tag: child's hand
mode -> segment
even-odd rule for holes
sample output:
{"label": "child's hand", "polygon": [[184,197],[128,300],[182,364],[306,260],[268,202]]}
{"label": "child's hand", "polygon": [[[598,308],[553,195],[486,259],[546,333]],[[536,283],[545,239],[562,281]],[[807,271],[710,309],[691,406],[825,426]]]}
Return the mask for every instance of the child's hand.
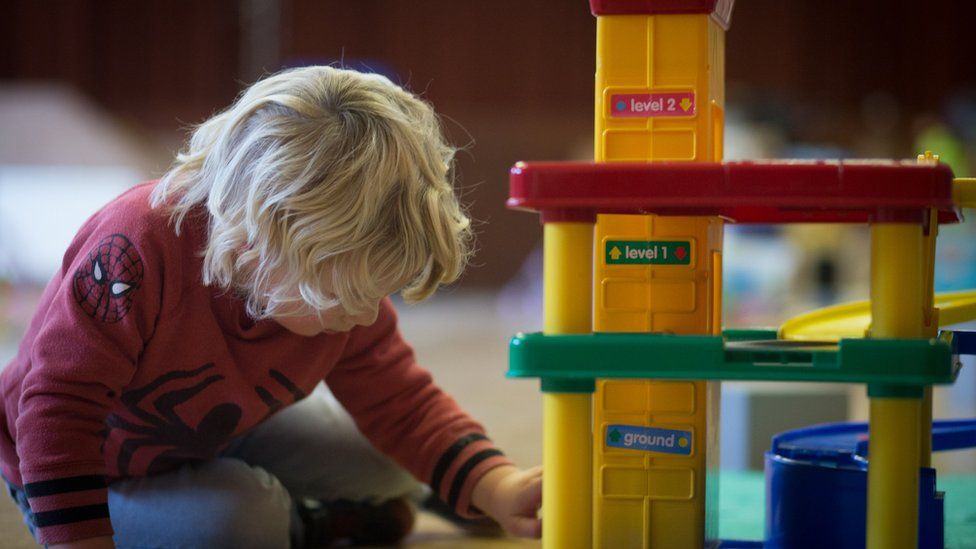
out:
{"label": "child's hand", "polygon": [[535,467],[524,471],[510,465],[493,468],[481,478],[475,487],[472,496],[472,503],[500,524],[506,532],[515,536],[537,538],[541,537],[541,521],[537,515],[542,500],[542,467]]}

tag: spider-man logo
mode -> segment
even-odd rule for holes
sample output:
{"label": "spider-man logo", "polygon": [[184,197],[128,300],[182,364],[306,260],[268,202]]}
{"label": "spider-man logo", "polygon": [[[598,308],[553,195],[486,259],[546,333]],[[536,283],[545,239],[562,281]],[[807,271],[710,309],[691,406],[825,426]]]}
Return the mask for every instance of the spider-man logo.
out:
{"label": "spider-man logo", "polygon": [[122,234],[113,234],[100,242],[89,254],[89,260],[81,265],[75,273],[73,289],[74,297],[85,313],[94,318],[111,323],[119,321],[127,314],[132,304],[132,295],[140,286],[143,279],[143,263],[139,254],[132,243]]}

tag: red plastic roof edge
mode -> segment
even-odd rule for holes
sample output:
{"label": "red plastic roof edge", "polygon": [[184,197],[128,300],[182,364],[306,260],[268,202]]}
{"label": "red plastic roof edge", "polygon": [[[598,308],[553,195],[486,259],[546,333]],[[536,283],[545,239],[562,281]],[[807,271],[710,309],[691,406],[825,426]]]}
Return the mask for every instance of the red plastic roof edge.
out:
{"label": "red plastic roof edge", "polygon": [[611,15],[654,15],[702,13],[709,14],[724,28],[728,29],[731,19],[731,14],[733,10],[734,0],[589,0],[591,12],[594,16]]}
{"label": "red plastic roof edge", "polygon": [[546,162],[518,163],[511,169],[509,207],[542,212],[544,219],[559,219],[565,211],[577,216],[587,213],[657,213],[663,215],[719,215],[741,223],[780,223],[813,222],[862,223],[877,221],[902,222],[922,222],[931,208],[938,209],[940,223],[958,222],[960,218],[952,199],[952,171],[947,165],[889,161],[773,161],[767,162],[681,163],[622,163]]}

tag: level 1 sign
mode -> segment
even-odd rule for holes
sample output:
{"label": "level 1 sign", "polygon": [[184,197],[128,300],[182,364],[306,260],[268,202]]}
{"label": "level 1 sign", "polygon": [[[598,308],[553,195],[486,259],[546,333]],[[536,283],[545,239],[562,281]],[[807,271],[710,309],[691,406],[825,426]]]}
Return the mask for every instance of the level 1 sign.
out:
{"label": "level 1 sign", "polygon": [[608,240],[605,244],[605,263],[609,265],[618,264],[674,265],[689,265],[691,260],[691,243],[687,241],[626,241]]}

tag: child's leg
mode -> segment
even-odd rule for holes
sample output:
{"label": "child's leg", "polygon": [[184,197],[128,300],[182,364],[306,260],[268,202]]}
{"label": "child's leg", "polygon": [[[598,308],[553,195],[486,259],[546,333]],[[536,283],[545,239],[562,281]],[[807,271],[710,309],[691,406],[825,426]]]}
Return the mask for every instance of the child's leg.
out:
{"label": "child's leg", "polygon": [[417,501],[427,495],[428,489],[390,459],[375,449],[359,431],[352,419],[327,389],[321,386],[306,399],[282,411],[232,443],[223,455],[241,459],[249,464],[263,468],[279,479],[294,498],[341,499],[378,502],[404,497]]}
{"label": "child's leg", "polygon": [[[219,458],[201,464],[184,466],[176,470],[152,476],[116,481],[109,486],[109,506],[115,544],[119,549],[180,547],[187,548],[286,548],[302,535],[300,531],[291,531],[299,522],[292,518],[295,511],[291,498],[279,481],[262,469],[250,466],[237,459]],[[33,517],[23,491],[10,485],[8,489],[24,515],[28,528],[34,533]]]}
{"label": "child's leg", "polygon": [[28,499],[25,492],[11,484],[7,480],[5,476],[0,475],[7,489],[8,493],[20,509],[23,515],[24,522],[32,536],[35,536],[34,516],[29,506]]}
{"label": "child's leg", "polygon": [[188,466],[163,474],[115,482],[110,485],[109,506],[116,544],[119,549],[127,547],[272,548],[290,547],[293,504],[288,492],[276,478],[260,468],[250,466],[237,459],[219,458],[198,465]]}
{"label": "child's leg", "polygon": [[429,492],[427,488],[373,447],[358,430],[350,417],[330,393],[320,389],[306,399],[284,410],[233,442],[220,458],[157,475],[114,482],[110,486],[108,504],[118,547],[288,547],[290,542],[303,540],[305,533],[292,499],[305,498],[379,502],[401,498],[419,501]]}

